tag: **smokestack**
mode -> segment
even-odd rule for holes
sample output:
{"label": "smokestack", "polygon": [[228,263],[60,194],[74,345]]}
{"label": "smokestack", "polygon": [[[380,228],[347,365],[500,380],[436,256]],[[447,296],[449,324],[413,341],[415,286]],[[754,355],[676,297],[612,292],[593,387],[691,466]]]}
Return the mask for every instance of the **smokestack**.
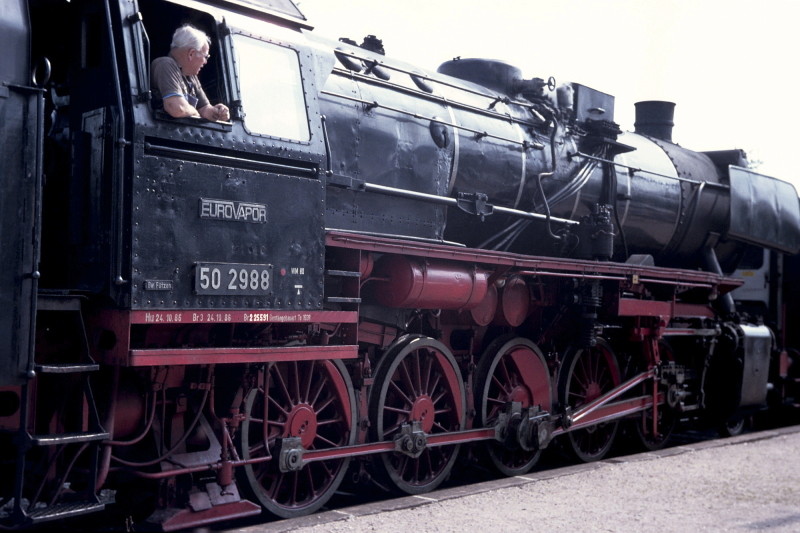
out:
{"label": "smokestack", "polygon": [[644,101],[635,103],[635,132],[653,137],[670,142],[672,142],[672,133],[675,103],[664,101]]}

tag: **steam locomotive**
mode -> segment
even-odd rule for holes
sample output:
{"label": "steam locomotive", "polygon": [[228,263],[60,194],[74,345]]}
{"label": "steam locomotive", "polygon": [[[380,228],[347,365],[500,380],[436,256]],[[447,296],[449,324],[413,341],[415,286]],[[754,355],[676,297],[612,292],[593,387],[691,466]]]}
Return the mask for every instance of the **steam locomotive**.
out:
{"label": "steam locomotive", "polygon": [[[144,522],[168,531],[267,512],[282,518],[311,513],[324,506],[345,480],[412,495],[430,491],[446,480],[457,458],[479,458],[508,476],[533,469],[543,450],[557,442],[585,462],[603,458],[623,433],[650,449],[662,446],[678,423],[690,419],[736,432],[748,413],[800,403],[795,272],[800,239],[800,203],[792,185],[750,170],[742,150],[696,153],[671,142],[672,103],[638,103],[636,133],[623,133],[614,121],[614,97],[578,83],[559,84],[552,78],[523,79],[519,69],[499,61],[455,58],[432,73],[385,56],[380,40],[370,35],[363,43],[321,39],[291,0],[8,0],[1,3],[0,111],[2,174],[0,310],[0,527],[19,528],[112,509],[130,522]],[[150,63],[169,49],[171,33],[186,22],[211,36],[211,56],[200,77],[211,100],[231,107],[230,122],[170,118],[151,104]]]}

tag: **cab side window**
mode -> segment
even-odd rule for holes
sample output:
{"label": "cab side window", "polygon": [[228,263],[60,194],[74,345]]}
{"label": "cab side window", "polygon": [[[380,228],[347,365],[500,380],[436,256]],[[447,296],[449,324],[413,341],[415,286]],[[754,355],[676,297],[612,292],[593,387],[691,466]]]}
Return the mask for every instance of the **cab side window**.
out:
{"label": "cab side window", "polygon": [[307,142],[310,138],[308,118],[298,55],[295,50],[241,35],[234,35],[234,42],[239,90],[244,118],[244,125],[249,133],[257,135],[266,135]]}
{"label": "cab side window", "polygon": [[[224,72],[222,68],[222,55],[221,44],[216,31],[216,21],[210,14],[187,8],[181,5],[159,0],[139,0],[139,6],[147,36],[147,44],[144,51],[146,55],[143,60],[149,73],[154,59],[169,55],[173,34],[177,28],[185,24],[189,24],[208,35],[211,40],[208,60],[198,74],[201,86],[212,105],[220,102],[227,104],[230,98],[224,82]],[[166,116],[161,110],[163,104],[159,101],[152,101],[152,107],[159,112],[159,116]]]}

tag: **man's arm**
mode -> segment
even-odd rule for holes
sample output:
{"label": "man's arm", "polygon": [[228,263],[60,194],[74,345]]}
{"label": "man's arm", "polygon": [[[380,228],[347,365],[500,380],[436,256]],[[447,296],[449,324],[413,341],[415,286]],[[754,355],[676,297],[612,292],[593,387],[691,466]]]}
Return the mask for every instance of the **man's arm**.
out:
{"label": "man's arm", "polygon": [[202,116],[182,95],[173,95],[163,100],[163,107],[165,111],[174,118],[194,117],[198,118]]}

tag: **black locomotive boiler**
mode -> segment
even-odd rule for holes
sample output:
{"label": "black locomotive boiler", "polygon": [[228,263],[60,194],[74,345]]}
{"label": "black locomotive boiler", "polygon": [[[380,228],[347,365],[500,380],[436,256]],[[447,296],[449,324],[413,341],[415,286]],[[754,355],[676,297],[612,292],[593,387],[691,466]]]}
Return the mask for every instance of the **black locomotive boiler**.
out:
{"label": "black locomotive boiler", "polygon": [[[800,236],[800,205],[794,186],[750,169],[742,150],[696,153],[671,141],[672,103],[637,103],[636,132],[622,132],[614,120],[614,97],[583,85],[522,76],[518,68],[496,60],[454,59],[432,72],[386,57],[379,39],[329,41],[316,36],[303,14],[288,0],[7,0],[0,5],[0,41],[9,52],[0,66],[2,187],[0,361],[0,528],[21,528],[109,509],[130,522],[173,530],[262,513],[286,518],[320,510],[345,481],[412,495],[432,490],[447,478],[457,459],[486,462],[508,476],[526,473],[555,441],[586,462],[603,458],[623,433],[648,448],[662,447],[677,424],[688,419],[736,432],[747,415],[800,403],[795,283]],[[167,53],[174,28],[189,22],[209,35],[212,51],[199,77],[211,100],[231,108],[229,122],[172,118],[152,104],[150,61]]]}

